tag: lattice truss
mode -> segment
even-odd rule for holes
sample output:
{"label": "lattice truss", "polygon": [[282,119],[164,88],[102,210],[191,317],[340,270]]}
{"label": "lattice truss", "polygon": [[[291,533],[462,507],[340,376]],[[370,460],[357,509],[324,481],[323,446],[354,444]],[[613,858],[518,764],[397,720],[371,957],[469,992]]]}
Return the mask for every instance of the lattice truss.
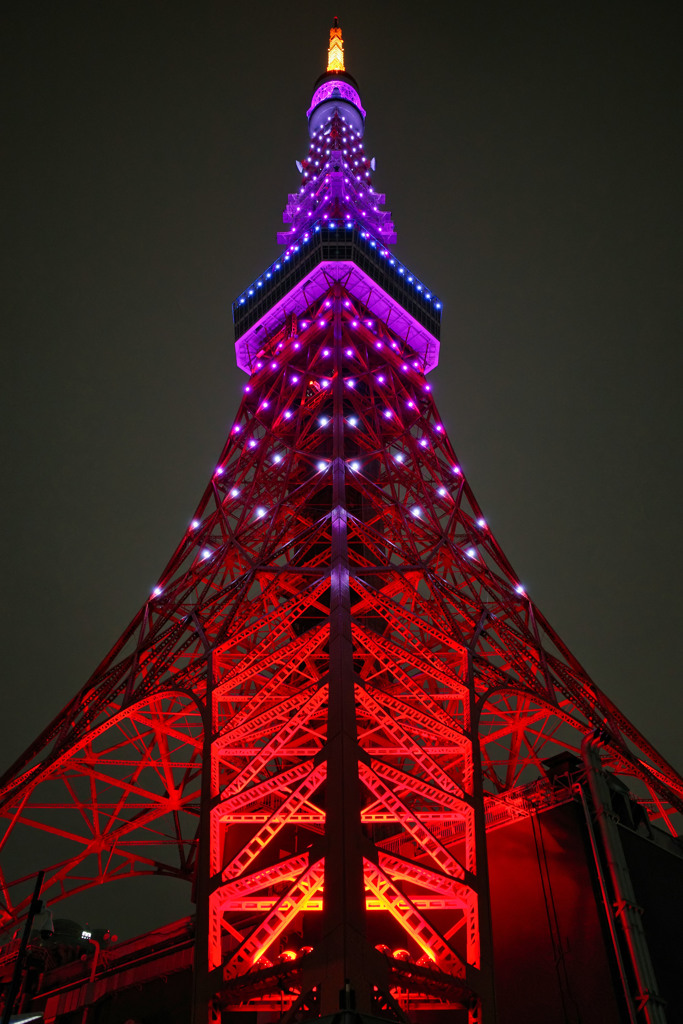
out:
{"label": "lattice truss", "polygon": [[383,998],[428,1007],[464,1006],[478,969],[478,888],[474,806],[483,793],[488,820],[526,814],[525,787],[543,775],[543,760],[564,750],[578,755],[582,736],[597,727],[604,731],[607,768],[623,777],[658,822],[673,832],[683,803],[682,781],[590,680],[530,601],[488,527],[454,455],[416,355],[337,282],[330,281],[330,292],[297,321],[291,317],[263,348],[220,460],[190,524],[152,595],[87,684],[2,780],[2,918],[8,926],[27,908],[29,872],[50,863],[43,892],[51,902],[88,887],[132,875],[160,873],[191,881],[196,871],[204,715],[210,721],[211,803],[209,955],[212,969],[222,975],[223,1005],[255,1009],[315,1000],[315,981],[276,982],[294,956],[301,965],[315,951],[325,899],[325,851],[331,560],[334,471],[342,473],[350,590],[361,826],[367,844],[363,862],[368,938],[386,959],[392,987]]}
{"label": "lattice truss", "polygon": [[[341,217],[344,222],[355,223],[371,231],[374,236],[389,245],[396,242],[396,234],[390,212],[382,209],[386,202],[386,196],[372,188],[372,172],[375,162],[366,154],[362,135],[345,122],[343,117],[335,112],[324,126],[312,135],[308,151],[301,163],[301,183],[299,191],[289,194],[282,221],[292,224],[290,230],[278,232],[278,243],[290,246],[295,245],[312,225],[311,217],[324,221]],[[285,255],[292,252],[292,248],[287,249]]]}

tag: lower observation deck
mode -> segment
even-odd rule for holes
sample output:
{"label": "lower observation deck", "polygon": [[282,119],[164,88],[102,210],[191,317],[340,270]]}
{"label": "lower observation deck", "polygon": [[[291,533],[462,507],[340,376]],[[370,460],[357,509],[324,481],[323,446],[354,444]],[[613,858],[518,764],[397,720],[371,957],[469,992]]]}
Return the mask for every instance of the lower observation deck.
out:
{"label": "lower observation deck", "polygon": [[441,302],[386,249],[366,232],[352,227],[330,227],[317,225],[298,245],[293,246],[233,303],[237,362],[241,369],[251,372],[256,358],[268,336],[278,330],[287,314],[301,315],[328,290],[333,281],[340,281],[373,316],[385,322],[420,358],[425,374],[438,364]]}

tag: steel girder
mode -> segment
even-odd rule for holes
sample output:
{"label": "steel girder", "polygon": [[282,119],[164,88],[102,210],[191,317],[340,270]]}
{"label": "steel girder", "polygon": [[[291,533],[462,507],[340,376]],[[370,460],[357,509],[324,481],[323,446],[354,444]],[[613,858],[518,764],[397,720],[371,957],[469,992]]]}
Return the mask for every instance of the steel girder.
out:
{"label": "steel girder", "polygon": [[480,1019],[490,972],[484,826],[529,813],[522,794],[543,775],[543,760],[562,751],[578,754],[583,736],[601,729],[605,767],[620,775],[657,821],[674,832],[683,803],[683,782],[588,677],[533,604],[493,536],[462,473],[410,343],[375,318],[336,274],[304,316],[288,319],[265,341],[216,470],[157,588],[83,689],[0,781],[2,915],[7,927],[23,914],[30,896],[30,875],[53,849],[43,889],[50,902],[104,882],[152,872],[196,883],[200,938],[197,965],[215,1019],[222,1009],[278,1009],[302,1016],[336,1007],[338,990],[350,976],[362,1006],[396,1016],[420,1009],[468,1008],[472,1020]]}

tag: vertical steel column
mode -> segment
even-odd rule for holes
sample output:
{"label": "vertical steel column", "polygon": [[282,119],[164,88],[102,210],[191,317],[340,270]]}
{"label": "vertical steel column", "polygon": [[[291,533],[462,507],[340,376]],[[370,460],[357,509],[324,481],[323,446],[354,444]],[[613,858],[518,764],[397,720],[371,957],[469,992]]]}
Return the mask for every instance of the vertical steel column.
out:
{"label": "vertical steel column", "polygon": [[340,1007],[340,992],[351,989],[355,995],[355,1007],[363,1013],[371,1010],[372,987],[367,977],[368,969],[363,862],[363,838],[360,816],[359,750],[356,719],[347,526],[344,437],[344,385],[342,359],[342,290],[337,286],[334,291],[333,310],[334,375],[333,388],[333,434],[330,591],[329,690],[327,733],[325,752],[327,763],[324,904],[322,918],[322,987],[320,1013],[336,1013]]}
{"label": "vertical steel column", "polygon": [[201,791],[195,890],[196,909],[193,984],[192,1024],[210,1024],[220,1019],[220,1012],[215,1008],[210,986],[210,943],[212,933],[210,899],[212,885],[211,872],[211,856],[212,812],[217,789],[216,784],[212,745],[215,731],[213,653],[209,648],[203,630],[199,630],[206,652],[206,691],[204,704],[195,699],[201,715],[203,730]]}
{"label": "vertical steel column", "polygon": [[578,788],[587,828],[592,853],[611,940],[613,950],[616,961],[628,1017],[628,1024],[639,1024],[618,939],[616,919],[601,861],[597,838],[593,827],[592,814],[588,802],[584,785],[580,784]]}
{"label": "vertical steel column", "polygon": [[486,624],[488,615],[485,611],[480,618],[467,651],[469,703],[469,729],[472,757],[471,791],[473,800],[474,836],[475,849],[474,853],[477,902],[477,922],[479,933],[480,966],[477,978],[468,976],[468,981],[479,995],[479,1018],[476,1024],[495,1024],[497,1017],[494,974],[492,925],[483,782],[479,729],[481,713],[489,693],[485,694],[477,703],[474,670],[474,651]]}
{"label": "vertical steel column", "polygon": [[6,997],[5,1005],[2,1017],[2,1024],[9,1024],[12,1013],[21,985],[22,972],[33,921],[41,906],[40,894],[45,874],[45,870],[40,870],[37,875],[31,902],[28,911],[20,946],[15,963],[12,977]]}
{"label": "vertical steel column", "polygon": [[635,984],[635,1003],[639,1019],[649,1024],[667,1024],[666,1004],[660,995],[642,922],[642,910],[637,904],[632,882],[615,818],[610,809],[610,794],[597,750],[598,741],[595,735],[587,734],[582,741],[581,750],[605,858],[613,890],[616,913],[623,930]]}

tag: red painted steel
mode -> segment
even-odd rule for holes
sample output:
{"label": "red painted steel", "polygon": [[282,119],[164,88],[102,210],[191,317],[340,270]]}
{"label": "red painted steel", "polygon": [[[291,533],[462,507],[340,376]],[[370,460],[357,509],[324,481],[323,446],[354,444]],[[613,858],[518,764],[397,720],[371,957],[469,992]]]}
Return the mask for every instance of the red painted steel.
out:
{"label": "red painted steel", "polygon": [[528,814],[545,759],[562,752],[579,753],[584,736],[601,729],[605,768],[622,777],[653,819],[673,832],[683,806],[683,782],[583,671],[531,601],[485,522],[445,432],[415,351],[352,289],[353,270],[340,268],[306,311],[265,335],[232,430],[193,519],[149,599],[82,690],[1,780],[1,921],[10,927],[27,911],[32,871],[48,863],[43,891],[51,903],[83,889],[134,875],[162,874],[195,884],[198,903],[197,1020],[218,1019],[223,1010],[260,1010],[299,1019],[334,1012],[347,1000],[366,1012],[402,1019],[417,1011],[467,1011],[470,1021],[493,1021],[484,829]]}
{"label": "red painted steel", "polygon": [[[666,826],[681,807],[680,781],[586,676],[525,594],[487,526],[464,478],[420,371],[403,369],[409,354],[384,324],[364,325],[364,310],[342,284],[331,282],[329,294],[310,312],[311,325],[267,347],[236,418],[236,424],[190,527],[160,580],[161,594],[150,599],[84,690],[3,780],[4,856],[16,845],[39,844],[42,859],[52,836],[59,854],[47,872],[44,891],[51,901],[88,886],[134,874],[161,873],[192,880],[196,866],[203,722],[194,699],[207,700],[207,663],[212,665],[210,965],[219,972],[222,1007],[266,1007],[282,976],[281,946],[298,954],[286,967],[293,981],[282,1005],[292,1006],[316,972],[316,949],[332,942],[324,923],[327,846],[329,749],[337,732],[330,720],[333,642],[342,648],[343,687],[351,720],[345,741],[358,812],[340,822],[355,847],[365,897],[352,929],[362,928],[369,948],[388,947],[370,967],[402,1008],[459,1006],[477,992],[479,927],[474,807],[482,795],[488,810],[513,807],[518,788],[542,775],[542,761],[561,751],[578,752],[583,735],[597,727],[606,731],[607,767],[626,778],[656,819]],[[21,916],[28,898],[27,885],[3,878],[3,912],[7,924]],[[481,775],[473,778],[471,706],[480,717]],[[342,585],[340,623],[335,627],[333,590]],[[336,532],[345,539],[345,550],[333,555]],[[483,613],[485,627],[471,643]],[[407,948],[409,960],[391,955]]]}

